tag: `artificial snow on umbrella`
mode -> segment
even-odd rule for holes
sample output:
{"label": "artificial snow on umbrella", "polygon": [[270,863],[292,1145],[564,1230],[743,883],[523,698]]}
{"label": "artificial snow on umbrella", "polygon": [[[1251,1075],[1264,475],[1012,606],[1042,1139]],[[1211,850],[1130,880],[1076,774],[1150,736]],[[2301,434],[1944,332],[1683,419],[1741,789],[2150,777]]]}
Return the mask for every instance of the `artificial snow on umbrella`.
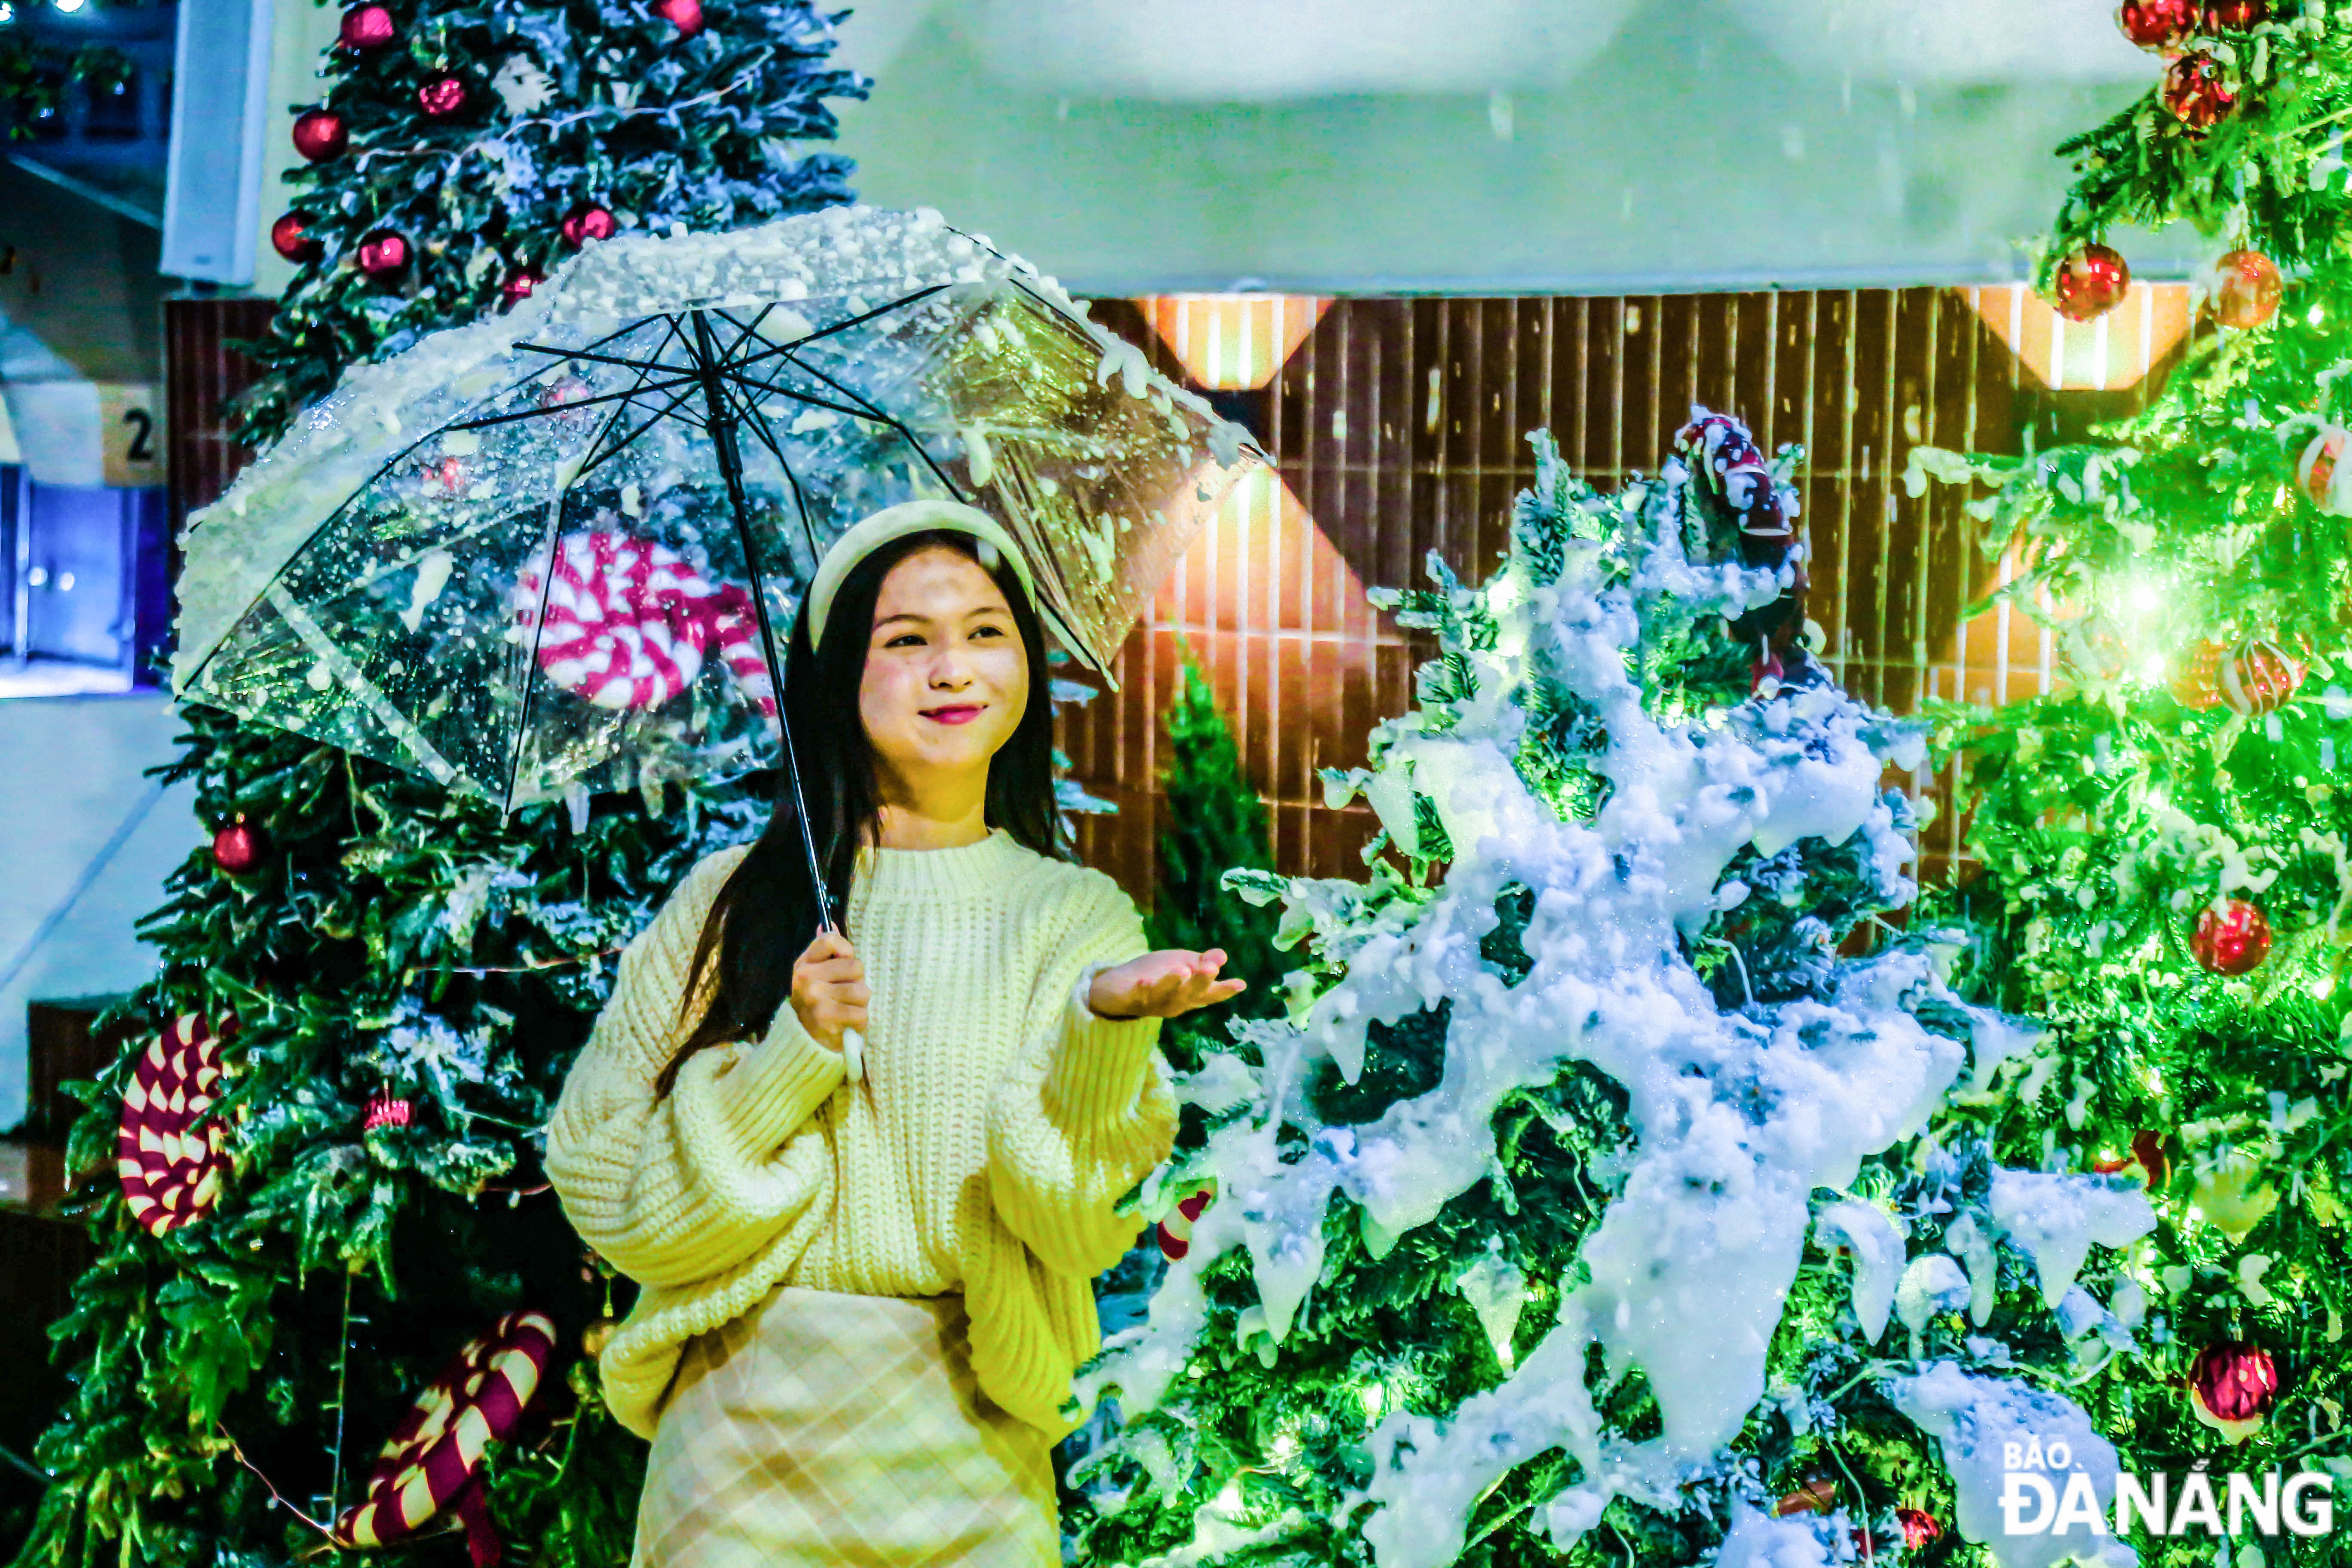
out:
{"label": "artificial snow on umbrella", "polygon": [[862,516],[909,499],[961,500],[999,518],[1030,557],[1045,619],[1069,651],[1105,674],[1133,620],[1255,450],[1240,430],[1149,367],[1139,350],[1094,325],[1052,280],[928,213],[836,208],[727,234],[625,237],[591,246],[504,316],[428,336],[391,360],[355,369],[191,524],[181,595],[177,694],[423,773],[507,809],[572,794],[790,763],[773,697],[792,616],[824,546]]}

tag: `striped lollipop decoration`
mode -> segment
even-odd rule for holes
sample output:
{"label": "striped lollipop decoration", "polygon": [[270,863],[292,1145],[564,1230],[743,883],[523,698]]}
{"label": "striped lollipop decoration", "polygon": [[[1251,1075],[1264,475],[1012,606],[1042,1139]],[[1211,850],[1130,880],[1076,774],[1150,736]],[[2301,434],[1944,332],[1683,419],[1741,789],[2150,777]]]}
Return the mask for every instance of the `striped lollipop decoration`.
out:
{"label": "striped lollipop decoration", "polygon": [[519,621],[525,637],[535,637],[539,664],[555,685],[599,707],[615,710],[656,709],[683,694],[699,675],[709,653],[715,648],[741,694],[772,718],[775,711],[772,688],[760,650],[756,616],[749,596],[738,584],[717,589],[679,554],[660,543],[599,528],[568,534],[559,540],[551,574],[527,569],[518,584]]}
{"label": "striped lollipop decoration", "polygon": [[118,1172],[131,1218],[158,1237],[203,1215],[216,1201],[228,1163],[222,1151],[223,1127],[211,1111],[222,1075],[221,1048],[236,1031],[235,1019],[226,1020],[217,1033],[202,1016],[185,1015],[173,1019],[139,1058],[125,1086],[118,1134]]}
{"label": "striped lollipop decoration", "polygon": [[1190,1194],[1181,1201],[1174,1211],[1157,1226],[1157,1239],[1163,1255],[1171,1261],[1181,1260],[1189,1254],[1192,1226],[1213,1197],[1213,1189],[1204,1187]]}
{"label": "striped lollipop decoration", "polygon": [[556,1326],[545,1314],[518,1310],[502,1316],[487,1333],[467,1343],[419,1394],[389,1436],[371,1471],[362,1500],[339,1516],[331,1535],[337,1546],[362,1549],[386,1545],[410,1535],[446,1509],[454,1509],[464,1524],[474,1568],[496,1563],[501,1552],[482,1499],[478,1470],[489,1446],[509,1435],[531,1403],[553,1353]]}

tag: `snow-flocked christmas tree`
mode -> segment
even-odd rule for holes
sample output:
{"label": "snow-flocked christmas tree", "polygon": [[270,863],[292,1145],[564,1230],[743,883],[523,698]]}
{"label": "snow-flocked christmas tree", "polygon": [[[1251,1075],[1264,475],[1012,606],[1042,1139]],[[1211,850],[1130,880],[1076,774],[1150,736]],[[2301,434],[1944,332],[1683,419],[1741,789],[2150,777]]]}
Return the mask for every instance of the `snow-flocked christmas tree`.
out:
{"label": "snow-flocked christmas tree", "polygon": [[[2154,1216],[2130,1177],[2095,1173],[2003,1118],[1996,1075],[2037,1047],[2032,1027],[1953,994],[1949,935],[1879,918],[1910,902],[1911,811],[1881,773],[1916,763],[1925,737],[1838,691],[1800,643],[1790,451],[1768,466],[1733,421],[1698,415],[1660,474],[1604,495],[1579,481],[1538,435],[1537,484],[1517,501],[1508,557],[1487,581],[1385,598],[1439,640],[1412,710],[1374,731],[1369,769],[1328,782],[1372,804],[1381,825],[1365,882],[1241,879],[1283,908],[1306,973],[1287,1019],[1239,1024],[1233,1045],[1182,1079],[1179,1153],[1139,1194],[1154,1218],[1207,1190],[1140,1322],[1112,1336],[1079,1386],[1119,1418],[1074,1475],[1090,1499],[1074,1525],[1078,1560],[1092,1563],[1316,1563],[1399,1568],[1518,1563],[1806,1564],[1893,1558],[1937,1540],[1991,1541],[2001,1568],[2042,1568],[2066,1552],[2049,1537],[2000,1538],[2003,1443],[2064,1444],[2057,1488],[2107,1506],[2117,1457],[2098,1433],[2120,1384],[2061,1390],[2136,1348],[2147,1293],[2127,1270]],[[2126,1562],[2126,1547],[2076,1534],[2086,1557]]]}

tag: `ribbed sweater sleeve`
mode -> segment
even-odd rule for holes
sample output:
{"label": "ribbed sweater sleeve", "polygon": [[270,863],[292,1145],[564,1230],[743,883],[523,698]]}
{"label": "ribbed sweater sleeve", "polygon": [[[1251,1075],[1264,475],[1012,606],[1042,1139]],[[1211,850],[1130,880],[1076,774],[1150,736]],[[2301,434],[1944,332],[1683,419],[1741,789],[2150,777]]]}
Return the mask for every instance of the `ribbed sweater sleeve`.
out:
{"label": "ribbed sweater sleeve", "polygon": [[625,1274],[644,1284],[677,1289],[719,1275],[754,1256],[805,1210],[818,1186],[807,1162],[786,1160],[783,1149],[845,1078],[843,1058],[809,1037],[789,1003],[780,1008],[766,1036],[754,1045],[703,1050],[683,1064],[670,1095],[657,1098],[654,1082],[687,1032],[679,1005],[704,921],[721,885],[742,856],[740,850],[711,857],[696,868],[621,960],[615,989],[564,1086],[549,1130],[546,1168],[569,1218],[584,1240]]}
{"label": "ribbed sweater sleeve", "polygon": [[990,1194],[1000,1217],[1046,1269],[1064,1276],[1090,1279],[1117,1264],[1141,1228],[1140,1217],[1115,1213],[1116,1202],[1172,1150],[1178,1112],[1168,1074],[1157,1057],[1160,1019],[1109,1020],[1093,1014],[1085,995],[1095,973],[1148,951],[1134,906],[1108,878],[1088,872],[1083,895],[1073,900],[1066,931],[1042,970],[1020,1053],[991,1095],[988,1127]]}

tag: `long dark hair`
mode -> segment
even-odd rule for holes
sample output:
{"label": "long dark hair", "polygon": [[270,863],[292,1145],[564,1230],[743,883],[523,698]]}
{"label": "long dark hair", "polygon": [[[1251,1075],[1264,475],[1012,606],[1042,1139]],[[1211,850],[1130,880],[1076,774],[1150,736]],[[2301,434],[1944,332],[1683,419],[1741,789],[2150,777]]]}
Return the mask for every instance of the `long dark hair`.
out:
{"label": "long dark hair", "polygon": [[[859,690],[883,578],[897,563],[921,550],[944,546],[980,561],[972,537],[943,529],[909,535],[876,550],[847,573],[833,601],[824,638],[812,651],[805,599],[793,626],[780,705],[799,763],[810,828],[824,874],[826,908],[842,920],[858,849],[877,839],[881,805],[876,763],[859,712]],[[701,933],[681,1005],[681,1016],[690,1013],[702,994],[706,973],[716,974],[708,1004],[688,1037],[656,1080],[658,1094],[667,1095],[686,1058],[712,1046],[762,1035],[789,994],[793,965],[820,929],[819,914],[789,778],[780,775],[775,805],[766,828],[719,892]],[[1041,623],[1010,561],[999,560],[989,574],[1003,595],[1028,659],[1028,703],[1013,732],[992,760],[984,806],[987,823],[1041,856],[1066,856],[1054,788],[1051,685]]]}

